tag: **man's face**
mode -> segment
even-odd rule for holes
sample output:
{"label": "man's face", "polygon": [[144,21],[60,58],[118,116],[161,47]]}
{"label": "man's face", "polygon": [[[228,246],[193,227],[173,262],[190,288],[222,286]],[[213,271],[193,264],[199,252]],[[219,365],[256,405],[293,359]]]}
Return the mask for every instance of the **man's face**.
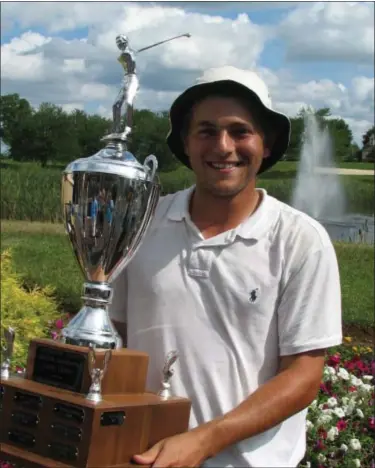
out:
{"label": "man's face", "polygon": [[215,196],[224,197],[233,197],[247,187],[255,178],[264,157],[268,157],[269,153],[265,146],[263,133],[248,110],[236,98],[216,97],[208,97],[196,105],[193,109],[189,127],[185,140],[185,150],[197,180],[197,186]]}

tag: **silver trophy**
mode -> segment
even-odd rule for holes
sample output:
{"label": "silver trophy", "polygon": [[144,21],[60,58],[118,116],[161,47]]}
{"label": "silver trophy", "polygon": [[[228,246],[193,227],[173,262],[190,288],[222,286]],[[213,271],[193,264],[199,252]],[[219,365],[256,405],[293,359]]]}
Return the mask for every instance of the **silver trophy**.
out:
{"label": "silver trophy", "polygon": [[178,358],[178,354],[176,350],[173,350],[167,354],[167,355],[162,373],[163,375],[161,384],[161,388],[158,394],[161,398],[165,400],[170,398],[173,396],[171,390],[170,380],[174,373],[172,367]]}
{"label": "silver trophy", "polygon": [[1,374],[1,379],[8,379],[10,376],[11,359],[13,354],[14,345],[15,337],[15,330],[9,326],[8,328],[4,328],[4,332],[3,332],[5,344],[2,347],[2,351]]}
{"label": "silver trophy", "polygon": [[[156,173],[158,164],[155,155],[148,155],[142,165],[127,149],[127,140],[130,134],[133,120],[133,102],[139,87],[136,72],[135,55],[131,49],[127,37],[119,34],[116,39],[117,45],[122,52],[118,59],[126,71],[121,91],[113,106],[113,132],[102,139],[107,145],[93,156],[76,160],[68,165],[62,174],[62,199],[64,224],[75,254],[86,280],[83,287],[83,307],[62,331],[62,341],[69,344],[113,349],[122,348],[122,341],[109,317],[108,307],[111,302],[113,290],[111,284],[122,272],[135,255],[150,225],[160,194],[160,186]],[[126,100],[126,115],[121,118],[121,107]],[[141,49],[139,52],[158,45],[158,43]],[[121,120],[125,120],[125,129],[121,130]]]}
{"label": "silver trophy", "polygon": [[106,350],[104,357],[103,367],[101,368],[97,367],[97,359],[94,346],[90,344],[88,355],[88,365],[90,377],[92,382],[87,395],[85,398],[96,403],[102,401],[101,386],[102,381],[107,371],[108,367],[112,354],[112,350],[110,349]]}

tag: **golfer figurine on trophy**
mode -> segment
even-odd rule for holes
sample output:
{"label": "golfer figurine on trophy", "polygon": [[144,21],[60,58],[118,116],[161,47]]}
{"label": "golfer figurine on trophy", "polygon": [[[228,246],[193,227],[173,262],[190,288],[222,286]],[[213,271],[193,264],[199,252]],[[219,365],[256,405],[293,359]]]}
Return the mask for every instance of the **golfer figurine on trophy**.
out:
{"label": "golfer figurine on trophy", "polygon": [[[140,49],[136,52],[130,47],[128,37],[122,33],[116,37],[116,44],[121,53],[118,60],[124,69],[125,73],[123,79],[123,83],[116,100],[112,107],[113,119],[112,133],[103,137],[102,141],[117,139],[125,141],[132,130],[133,125],[134,101],[139,88],[139,80],[137,75],[136,62],[136,54],[162,44],[179,38],[186,37],[190,38],[191,34],[188,33],[170,38]],[[126,107],[125,114],[125,129],[121,132],[121,110],[124,103]]]}
{"label": "golfer figurine on trophy", "polygon": [[102,381],[106,373],[108,366],[110,360],[112,355],[112,350],[110,349],[105,351],[103,366],[102,368],[97,367],[97,358],[94,347],[91,345],[89,346],[88,361],[89,371],[92,382],[88,393],[86,397],[87,399],[97,403],[102,401],[101,386]]}
{"label": "golfer figurine on trophy", "polygon": [[178,354],[175,349],[167,354],[162,374],[163,376],[161,384],[161,389],[157,394],[164,400],[171,398],[172,394],[170,388],[171,387],[169,382],[174,373],[172,367],[178,358]]}

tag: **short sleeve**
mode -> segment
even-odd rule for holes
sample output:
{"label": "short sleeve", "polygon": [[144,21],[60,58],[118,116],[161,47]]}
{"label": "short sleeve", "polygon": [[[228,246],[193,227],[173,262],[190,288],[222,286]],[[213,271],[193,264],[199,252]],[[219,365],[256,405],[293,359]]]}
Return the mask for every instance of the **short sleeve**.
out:
{"label": "short sleeve", "polygon": [[108,310],[110,318],[121,323],[127,323],[127,295],[128,291],[127,282],[127,273],[125,269],[115,280],[112,284],[113,289],[113,293],[112,302],[109,306]]}
{"label": "short sleeve", "polygon": [[282,292],[277,312],[278,316],[279,350],[281,356],[294,354],[338,345],[342,343],[342,314],[340,281],[338,264],[336,254],[332,244],[327,244],[319,250],[309,253],[297,270],[293,272],[286,282]]}

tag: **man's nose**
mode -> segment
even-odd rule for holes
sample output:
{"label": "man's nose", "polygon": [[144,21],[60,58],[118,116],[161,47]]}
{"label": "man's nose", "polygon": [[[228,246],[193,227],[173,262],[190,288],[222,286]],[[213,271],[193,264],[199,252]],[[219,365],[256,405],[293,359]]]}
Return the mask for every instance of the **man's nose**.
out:
{"label": "man's nose", "polygon": [[221,130],[218,134],[217,136],[216,143],[216,150],[224,155],[226,155],[234,150],[234,141],[230,134],[225,130]]}

